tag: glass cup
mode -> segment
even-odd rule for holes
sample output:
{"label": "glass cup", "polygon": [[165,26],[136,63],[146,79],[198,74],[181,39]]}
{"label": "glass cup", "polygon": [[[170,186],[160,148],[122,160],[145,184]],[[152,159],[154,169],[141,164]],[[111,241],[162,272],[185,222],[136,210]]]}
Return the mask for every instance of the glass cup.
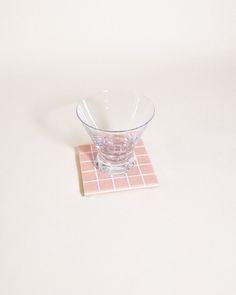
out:
{"label": "glass cup", "polygon": [[94,143],[97,150],[97,154],[95,162],[96,167],[101,171],[111,174],[120,174],[125,173],[130,169],[135,166],[135,159],[134,148],[148,124],[154,116],[155,112],[155,108],[151,100],[145,96],[135,92],[121,91],[116,91],[104,90],[90,97],[80,100],[77,106],[76,111],[78,117]]}

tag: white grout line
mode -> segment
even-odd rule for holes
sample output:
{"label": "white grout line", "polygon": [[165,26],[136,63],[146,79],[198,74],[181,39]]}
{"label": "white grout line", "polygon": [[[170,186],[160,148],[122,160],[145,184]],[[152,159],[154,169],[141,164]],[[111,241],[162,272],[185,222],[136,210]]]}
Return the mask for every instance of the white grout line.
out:
{"label": "white grout line", "polygon": [[144,186],[145,185],[146,185],[143,175],[141,171],[139,163],[137,165],[142,181]]}
{"label": "white grout line", "polygon": [[[94,169],[96,177],[96,181],[98,186],[98,191],[102,190],[100,189],[100,185],[98,179],[97,170],[95,166]],[[92,150],[92,145],[90,145],[91,153],[92,153],[92,157],[94,165],[95,165],[95,161],[94,154]],[[86,182],[88,182],[87,180]]]}
{"label": "white grout line", "polygon": [[88,170],[83,170],[82,173],[87,173],[96,171],[93,169],[92,170],[90,169]]}
{"label": "white grout line", "polygon": [[111,175],[111,178],[113,186],[113,191],[117,190],[116,189],[116,188],[113,175]]}
{"label": "white grout line", "polygon": [[131,188],[130,182],[129,179],[130,175],[129,177],[127,173],[126,174],[125,173],[128,184],[129,188]]}

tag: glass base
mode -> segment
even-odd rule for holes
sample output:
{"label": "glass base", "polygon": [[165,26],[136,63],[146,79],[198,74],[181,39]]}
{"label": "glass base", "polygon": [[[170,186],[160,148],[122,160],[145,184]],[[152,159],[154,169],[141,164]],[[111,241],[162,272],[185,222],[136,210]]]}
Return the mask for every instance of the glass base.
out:
{"label": "glass base", "polygon": [[99,155],[97,155],[95,162],[97,169],[105,173],[112,174],[110,175],[122,174],[126,173],[128,170],[134,167],[136,163],[134,158],[132,157],[128,162],[122,163],[115,163],[106,162],[99,157]]}

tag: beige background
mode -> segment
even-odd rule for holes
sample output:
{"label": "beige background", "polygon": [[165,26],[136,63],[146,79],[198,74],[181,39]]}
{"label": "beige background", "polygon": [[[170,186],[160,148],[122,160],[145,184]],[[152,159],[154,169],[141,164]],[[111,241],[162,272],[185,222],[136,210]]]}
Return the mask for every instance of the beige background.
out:
{"label": "beige background", "polygon": [[[236,169],[235,63],[236,59],[235,20],[236,5],[234,0],[166,1],[118,1],[94,0],[60,1],[0,0],[0,7],[0,180],[0,295],[77,294],[90,295],[94,294],[111,295],[125,294],[236,295],[236,191],[235,187]],[[74,107],[77,99],[98,90],[111,87],[136,88],[144,92],[154,100],[157,108],[157,115],[143,135],[161,183],[159,189],[131,191],[84,199],[80,194],[73,146],[90,140],[75,116]]]}

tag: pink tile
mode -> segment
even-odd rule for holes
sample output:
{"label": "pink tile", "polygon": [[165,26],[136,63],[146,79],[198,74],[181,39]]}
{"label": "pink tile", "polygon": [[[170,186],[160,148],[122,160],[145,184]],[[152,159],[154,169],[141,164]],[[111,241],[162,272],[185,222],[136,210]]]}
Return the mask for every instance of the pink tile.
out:
{"label": "pink tile", "polygon": [[99,180],[102,179],[100,180],[105,179],[111,179],[111,176],[107,173],[101,172],[101,171],[97,169],[97,175]]}
{"label": "pink tile", "polygon": [[83,183],[84,190],[85,194],[88,193],[94,193],[98,192],[98,186],[97,182],[93,181],[91,182],[89,182]]}
{"label": "pink tile", "polygon": [[82,176],[84,181],[91,181],[96,180],[96,176],[95,171],[91,171],[93,172],[83,172],[83,175]]}
{"label": "pink tile", "polygon": [[106,179],[108,180],[99,180],[100,189],[103,190],[113,190],[113,183],[111,179]]}
{"label": "pink tile", "polygon": [[96,159],[97,154],[96,150],[95,153],[93,150],[92,155],[92,159]]}
{"label": "pink tile", "polygon": [[144,180],[147,185],[156,184],[158,184],[158,181],[156,175],[152,174],[153,175],[145,175],[143,176]]}
{"label": "pink tile", "polygon": [[129,187],[129,185],[126,177],[121,177],[123,178],[118,178],[114,179],[114,181],[116,189],[127,188]]}
{"label": "pink tile", "polygon": [[129,170],[127,174],[128,174],[128,176],[140,175],[140,172],[138,167],[136,166],[134,167],[133,168]]}
{"label": "pink tile", "polygon": [[142,156],[137,156],[137,159],[139,164],[150,163],[150,160],[148,156],[146,155]]}
{"label": "pink tile", "polygon": [[81,152],[86,152],[84,153],[89,152],[91,151],[90,146],[91,145],[88,144],[84,145],[80,145],[79,148],[80,153]]}
{"label": "pink tile", "polygon": [[88,152],[86,153],[80,153],[80,161],[92,161],[93,160],[92,153]]}
{"label": "pink tile", "polygon": [[130,178],[129,176],[129,181],[131,186],[142,186],[143,184],[143,182],[141,176],[131,176]]}
{"label": "pink tile", "polygon": [[94,165],[93,162],[81,162],[80,165],[81,163],[81,167],[82,171],[93,170],[94,169]]}
{"label": "pink tile", "polygon": [[141,169],[142,174],[149,174],[154,173],[153,169],[151,164],[146,164],[148,165],[141,165],[140,167],[140,171]]}
{"label": "pink tile", "polygon": [[139,140],[136,145],[136,147],[141,146],[145,145],[143,144],[143,140]]}
{"label": "pink tile", "polygon": [[145,154],[146,156],[147,152],[145,148],[146,147],[141,146],[142,147],[136,147],[135,149],[135,153],[136,155],[140,155]]}

